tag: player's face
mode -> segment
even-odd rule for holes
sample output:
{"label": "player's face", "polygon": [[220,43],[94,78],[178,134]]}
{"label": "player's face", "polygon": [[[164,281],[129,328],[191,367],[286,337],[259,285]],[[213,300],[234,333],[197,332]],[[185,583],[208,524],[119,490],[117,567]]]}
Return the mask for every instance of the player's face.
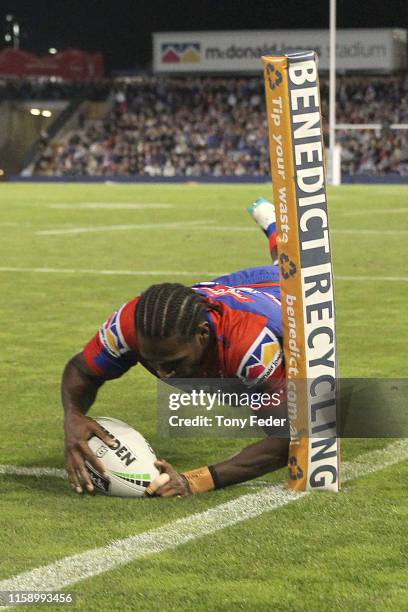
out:
{"label": "player's face", "polygon": [[199,374],[201,366],[205,358],[209,346],[210,338],[210,331],[208,322],[204,322],[200,324],[198,332],[190,339],[181,338],[177,336],[173,337],[165,338],[159,340],[146,338],[139,336],[139,342],[140,354],[143,360],[156,371],[159,377],[163,379],[172,378],[190,378]]}

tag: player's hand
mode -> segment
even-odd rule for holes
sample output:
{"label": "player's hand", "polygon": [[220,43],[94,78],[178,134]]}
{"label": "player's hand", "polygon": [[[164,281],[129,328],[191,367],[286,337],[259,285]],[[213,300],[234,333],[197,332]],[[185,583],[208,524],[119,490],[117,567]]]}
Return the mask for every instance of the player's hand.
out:
{"label": "player's hand", "polygon": [[[153,494],[164,497],[179,496],[185,496],[191,494],[187,480],[173,468],[173,466],[164,460],[160,459],[155,462],[155,466],[159,469],[161,473],[151,484],[149,488]],[[165,474],[169,478],[162,478]]]}
{"label": "player's hand", "polygon": [[101,474],[106,478],[110,478],[104,467],[102,462],[94,455],[88,444],[89,438],[95,435],[110,447],[115,443],[112,439],[95,420],[80,413],[72,413],[66,415],[64,424],[65,436],[65,461],[68,478],[72,488],[78,493],[82,493],[84,484],[88,491],[92,492],[94,488],[85,465],[85,459]]}

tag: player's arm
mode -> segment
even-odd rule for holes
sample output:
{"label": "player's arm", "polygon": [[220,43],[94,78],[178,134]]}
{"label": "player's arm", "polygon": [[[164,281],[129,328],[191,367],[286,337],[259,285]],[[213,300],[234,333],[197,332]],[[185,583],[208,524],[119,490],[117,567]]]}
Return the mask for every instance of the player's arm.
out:
{"label": "player's arm", "polygon": [[[161,496],[186,495],[193,493],[200,493],[250,480],[279,469],[287,465],[289,448],[289,438],[285,429],[281,434],[287,437],[276,437],[276,430],[273,437],[269,437],[246,447],[236,454],[229,458],[213,465],[205,466],[179,474],[169,463],[159,460],[156,464],[160,471],[169,474],[169,482],[156,491]],[[282,402],[279,406],[273,404],[262,411],[261,416],[265,417],[271,415],[284,421],[287,417],[286,403]],[[269,391],[271,398],[276,387],[271,384]],[[265,394],[268,390],[268,384],[262,384],[262,390]]]}
{"label": "player's arm", "polygon": [[[191,493],[199,493],[249,480],[258,477],[287,465],[289,441],[287,436],[282,438],[274,437],[269,437],[247,447],[232,457],[219,463],[178,474],[171,465],[164,462],[159,462],[158,467],[169,474],[170,478],[168,483],[160,487],[158,494],[163,496],[184,495]],[[239,349],[233,367],[233,371],[243,384],[247,386],[255,392],[259,391],[268,392],[272,400],[274,392],[284,380],[283,361],[283,355],[280,343],[274,332],[268,326],[259,329],[249,348],[245,343]],[[274,416],[282,418],[287,417],[285,403],[281,402],[277,407],[272,404],[267,411],[263,411],[262,417],[268,412]],[[246,341],[247,334],[242,333],[241,337]]]}
{"label": "player's arm", "polygon": [[88,365],[83,353],[79,353],[68,362],[64,370],[61,387],[61,393],[64,412],[65,456],[66,467],[70,483],[77,493],[82,493],[82,481],[88,490],[92,492],[93,488],[85,463],[85,459],[89,461],[98,472],[106,476],[102,462],[97,459],[90,449],[87,442],[92,435],[96,435],[108,445],[114,443],[95,420],[86,415],[96,398],[98,390],[105,381],[101,376],[97,376]]}
{"label": "player's arm", "polygon": [[72,413],[79,413],[84,415],[88,412],[95,400],[99,389],[105,381],[104,378],[96,376],[89,366],[82,352],[74,356],[66,365],[63,373],[61,389],[63,406],[65,415]]}
{"label": "player's arm", "polygon": [[179,474],[170,464],[162,460],[157,461],[156,464],[162,472],[167,473],[170,478],[169,482],[160,488],[156,493],[164,497],[200,493],[242,482],[258,477],[286,466],[288,454],[289,440],[284,438],[266,438],[245,448],[230,458],[214,465],[205,466]]}
{"label": "player's arm", "polygon": [[284,438],[266,438],[245,448],[237,454],[227,460],[210,467],[214,482],[215,488],[222,487],[252,479],[286,466],[288,456],[289,440]]}
{"label": "player's arm", "polygon": [[82,492],[81,482],[85,483],[86,488],[92,492],[93,488],[85,463],[87,459],[99,473],[107,477],[102,463],[92,452],[88,444],[89,438],[96,434],[107,446],[113,443],[98,423],[86,415],[95,401],[99,388],[108,380],[118,378],[137,363],[137,352],[127,344],[133,325],[135,299],[125,305],[111,316],[107,320],[79,354],[73,357],[66,366],[62,378],[62,401],[64,409],[65,451],[66,467],[71,485],[78,493]]}
{"label": "player's arm", "polygon": [[[157,461],[157,466],[163,472],[169,474],[169,482],[160,488],[157,493],[162,496],[186,495],[204,492],[228,486],[256,478],[284,467],[287,465],[289,448],[289,438],[286,431],[281,433],[287,437],[276,437],[276,431],[273,437],[268,437],[246,447],[236,454],[229,458],[213,465],[205,466],[179,474],[170,464],[161,460]],[[262,412],[262,417],[272,415],[284,421],[287,417],[286,403],[282,402],[279,406],[272,405]],[[264,393],[268,390],[268,384],[263,384],[262,389]],[[271,384],[270,392],[271,398],[275,388]]]}

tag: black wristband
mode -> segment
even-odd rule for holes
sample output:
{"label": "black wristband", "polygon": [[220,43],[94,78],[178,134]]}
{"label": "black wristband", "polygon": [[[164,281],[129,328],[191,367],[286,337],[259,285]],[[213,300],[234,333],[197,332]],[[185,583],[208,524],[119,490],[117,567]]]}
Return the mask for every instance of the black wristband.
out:
{"label": "black wristband", "polygon": [[214,487],[215,489],[222,488],[223,485],[222,485],[220,481],[217,473],[214,466],[210,465],[209,464],[208,469],[212,477],[214,483]]}

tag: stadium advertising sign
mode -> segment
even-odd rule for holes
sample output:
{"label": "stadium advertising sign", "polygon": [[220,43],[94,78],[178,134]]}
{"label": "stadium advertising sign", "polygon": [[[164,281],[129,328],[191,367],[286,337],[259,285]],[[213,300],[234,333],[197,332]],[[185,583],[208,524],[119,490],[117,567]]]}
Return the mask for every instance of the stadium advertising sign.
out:
{"label": "stadium advertising sign", "polygon": [[0,75],[8,76],[13,75],[22,77],[25,76],[55,76],[71,80],[82,80],[103,78],[104,73],[103,59],[101,53],[87,53],[78,49],[66,49],[54,55],[42,56],[37,56],[21,49],[5,48],[0,51]]}
{"label": "stadium advertising sign", "polygon": [[[259,72],[259,58],[264,55],[313,50],[319,55],[319,68],[326,71],[329,67],[329,30],[290,30],[211,32],[170,32],[153,34],[153,61],[154,71],[158,73],[170,73]],[[342,70],[379,70],[388,71],[406,68],[406,51],[407,31],[402,29],[348,29],[337,31],[337,69]]]}
{"label": "stadium advertising sign", "polygon": [[289,458],[290,487],[301,490],[316,489],[339,490],[339,442],[337,436],[337,369],[334,296],[326,194],[320,100],[315,52],[302,52],[285,56],[263,57],[268,120],[272,177],[278,232],[278,247],[281,278],[283,331],[287,384],[287,399],[291,438]]}

